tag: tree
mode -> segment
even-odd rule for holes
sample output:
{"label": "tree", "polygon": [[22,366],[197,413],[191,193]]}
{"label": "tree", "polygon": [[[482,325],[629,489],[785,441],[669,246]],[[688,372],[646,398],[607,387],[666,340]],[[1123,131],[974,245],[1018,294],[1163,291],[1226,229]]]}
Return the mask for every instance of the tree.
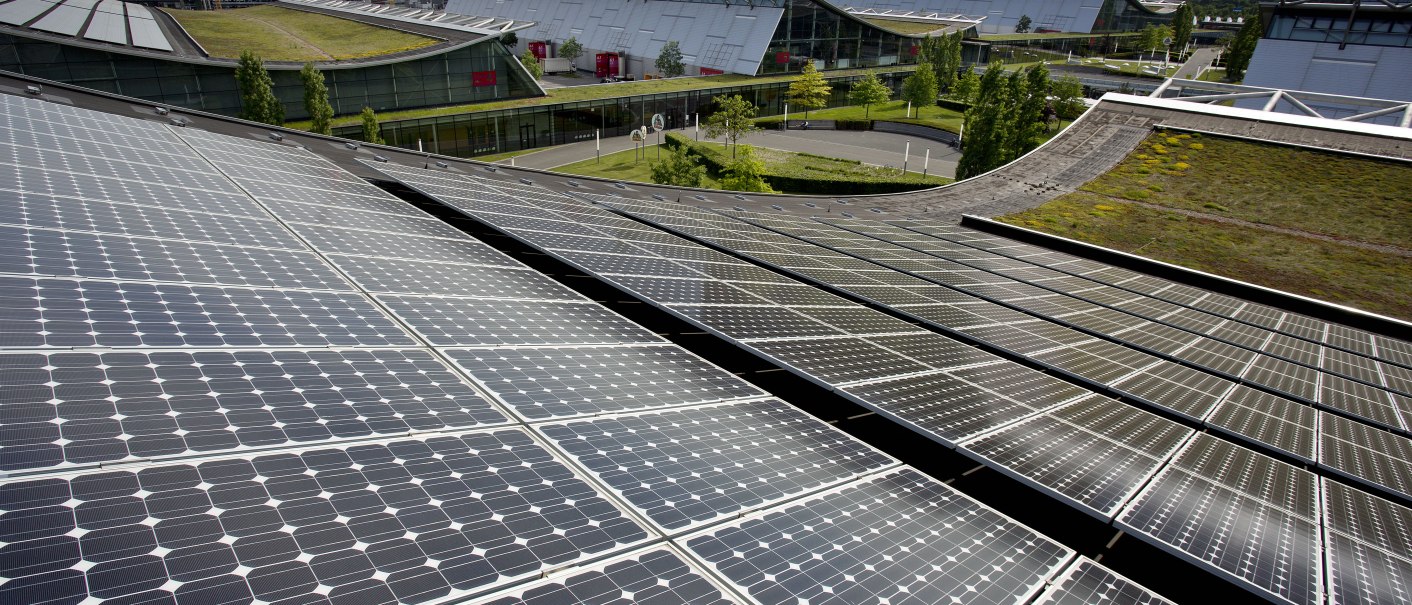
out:
{"label": "tree", "polygon": [[324,75],[314,67],[313,63],[306,63],[300,73],[304,88],[304,106],[311,119],[310,132],[326,135],[331,135],[331,119],[334,115],[334,111],[330,104]]}
{"label": "tree", "polygon": [[706,173],[706,168],[700,164],[700,160],[689,153],[685,143],[674,148],[666,159],[651,164],[651,178],[654,183],[687,187],[699,187],[703,184]]}
{"label": "tree", "polygon": [[572,65],[575,60],[583,54],[583,45],[577,41],[575,37],[570,37],[559,47],[559,56],[569,60]]}
{"label": "tree", "polygon": [[718,109],[708,117],[706,128],[707,136],[713,138],[725,135],[729,143],[734,145],[733,158],[739,150],[738,139],[761,129],[753,123],[758,111],[755,105],[740,95],[734,95],[729,97],[721,96],[714,98],[713,102],[717,105]]}
{"label": "tree", "polygon": [[937,79],[931,65],[925,63],[918,66],[917,71],[904,80],[902,88],[902,97],[920,110],[924,106],[935,105],[938,93]]}
{"label": "tree", "polygon": [[1066,75],[1051,84],[1051,93],[1054,98],[1055,111],[1059,118],[1072,120],[1076,118],[1084,111],[1083,94],[1083,85],[1077,78],[1071,75]]}
{"label": "tree", "polygon": [[529,74],[536,80],[540,79],[543,74],[543,67],[536,56],[533,53],[531,49],[526,49],[519,58],[521,63]]}
{"label": "tree", "polygon": [[738,157],[727,167],[722,183],[724,189],[737,191],[767,193],[772,193],[773,190],[763,178],[763,174],[765,167],[763,161],[756,158],[752,147],[746,145],[740,152]]}
{"label": "tree", "polygon": [[981,174],[1001,165],[1003,134],[1008,127],[1011,116],[1005,71],[999,64],[992,64],[979,79],[979,83],[976,100],[965,114],[963,130],[962,153],[957,165],[956,175],[959,180]]}
{"label": "tree", "polygon": [[380,132],[380,127],[374,110],[370,107],[365,106],[361,112],[362,128],[362,138],[366,143],[375,144],[385,144]]}
{"label": "tree", "polygon": [[1172,30],[1169,26],[1149,24],[1139,32],[1138,41],[1140,48],[1153,52],[1163,46],[1163,41],[1172,36]]}
{"label": "tree", "polygon": [[1050,88],[1049,69],[1041,62],[1025,71],[1022,78],[1018,72],[1010,74],[1010,97],[1014,107],[1014,127],[1010,129],[1004,159],[1006,163],[1015,159],[1037,146],[1039,140],[1046,130],[1045,116]]}
{"label": "tree", "polygon": [[947,91],[953,86],[961,65],[962,35],[960,31],[952,34],[938,37],[928,36],[922,40],[919,62],[931,64],[936,77],[939,91]]}
{"label": "tree", "polygon": [[278,126],[284,123],[284,107],[275,96],[273,90],[273,82],[261,59],[251,51],[247,50],[242,52],[235,74],[241,97],[241,110],[239,117],[248,120]]}
{"label": "tree", "polygon": [[1226,63],[1227,79],[1233,82],[1242,81],[1247,70],[1262,31],[1258,13],[1247,18],[1239,31],[1231,42],[1226,57]]}
{"label": "tree", "polygon": [[1027,33],[1030,31],[1032,24],[1031,18],[1027,15],[1022,15],[1019,19],[1015,27],[1015,33]]}
{"label": "tree", "polygon": [[950,99],[969,104],[973,104],[980,87],[980,76],[972,69],[968,69],[956,82],[949,95]]}
{"label": "tree", "polygon": [[809,61],[805,63],[803,70],[799,76],[789,85],[787,96],[790,103],[805,110],[806,120],[810,109],[821,109],[826,107],[832,94],[832,88],[818,71],[813,62]]}
{"label": "tree", "polygon": [[861,79],[854,82],[851,87],[849,94],[849,99],[852,104],[865,106],[865,118],[869,117],[871,104],[889,101],[893,92],[877,78],[875,74],[870,72]]}
{"label": "tree", "polygon": [[682,60],[682,55],[678,41],[669,41],[663,46],[659,55],[655,62],[655,66],[661,76],[668,78],[680,76],[684,73],[685,69]]}
{"label": "tree", "polygon": [[1184,50],[1189,42],[1194,26],[1194,12],[1189,2],[1184,2],[1177,10],[1174,15],[1173,22],[1173,47]]}
{"label": "tree", "polygon": [[512,47],[516,46],[518,42],[518,38],[516,32],[509,32],[500,37],[500,42],[507,47]]}

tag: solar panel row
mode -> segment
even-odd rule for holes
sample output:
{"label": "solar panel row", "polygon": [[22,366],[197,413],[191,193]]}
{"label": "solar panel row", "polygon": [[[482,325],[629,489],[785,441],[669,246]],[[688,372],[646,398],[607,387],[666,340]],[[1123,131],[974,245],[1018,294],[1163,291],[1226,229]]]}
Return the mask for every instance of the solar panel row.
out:
{"label": "solar panel row", "polygon": [[[32,603],[110,599],[140,602],[445,602],[472,597],[494,603],[627,600],[653,603],[796,602],[801,583],[821,602],[831,594],[923,594],[1027,602],[1071,562],[1072,551],[902,465],[432,218],[417,213],[304,150],[146,123],[0,95],[2,122],[53,154],[15,169],[28,178],[0,188],[0,226],[17,236],[2,249],[8,291],[0,365],[0,453],[10,471],[0,488],[0,601]],[[177,167],[92,153],[94,143],[187,159]],[[15,208],[41,197],[58,219],[42,224]],[[752,536],[770,557],[716,548]],[[742,576],[739,560],[766,575]]]}
{"label": "solar panel row", "polygon": [[[373,166],[463,212],[770,358],[787,358],[787,365],[935,438],[1097,515],[1133,516],[1137,503],[1160,502],[1160,506],[1193,506],[1223,519],[1255,519],[1276,515],[1295,516],[1257,486],[1206,481],[1200,485],[1206,500],[1193,501],[1182,492],[1142,486],[1166,463],[1192,448],[1189,429],[996,359],[933,334],[916,332],[889,336],[920,341],[912,350],[936,350],[930,363],[957,359],[960,365],[936,367],[826,322],[823,329],[795,318],[810,310],[848,308],[847,316],[868,326],[865,309],[819,292],[806,293],[774,277],[757,281],[682,277],[683,261],[738,262],[685,241],[665,239],[640,225],[538,188],[487,182],[479,178],[380,164]],[[1257,591],[1295,602],[1315,602],[1323,598],[1323,563],[1317,515],[1305,521],[1314,531],[1291,536],[1238,530],[1199,518],[1174,524],[1177,532],[1214,531],[1227,549],[1249,554],[1246,560],[1228,560],[1178,540],[1164,541],[1165,525],[1132,521],[1136,530],[1198,562],[1239,579]],[[683,209],[608,197],[600,200],[682,233],[736,241],[752,255],[789,253],[764,251],[797,244],[791,237],[740,239]],[[1239,476],[1297,471],[1294,467],[1212,438],[1213,447],[1229,447],[1223,469]],[[832,264],[829,254],[796,257],[838,271],[857,271],[866,265]],[[586,259],[589,251],[618,253],[608,271]],[[771,577],[745,571],[764,590],[774,590]],[[743,550],[725,559],[733,566],[748,556],[762,556]],[[851,374],[851,364],[874,366],[872,373]],[[816,585],[801,580],[790,591],[819,590]],[[768,522],[743,539],[769,534]]]}

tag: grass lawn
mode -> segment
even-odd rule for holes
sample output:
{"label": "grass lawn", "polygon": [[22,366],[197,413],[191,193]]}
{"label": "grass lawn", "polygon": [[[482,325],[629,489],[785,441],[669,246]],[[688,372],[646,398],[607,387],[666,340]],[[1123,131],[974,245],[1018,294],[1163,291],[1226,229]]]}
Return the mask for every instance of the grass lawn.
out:
{"label": "grass lawn", "polygon": [[914,35],[926,34],[947,27],[943,24],[927,23],[882,18],[862,17],[865,21],[882,28],[896,33]]}
{"label": "grass lawn", "polygon": [[[838,178],[875,181],[904,181],[916,183],[918,188],[930,187],[952,182],[948,178],[933,176],[923,177],[919,174],[910,172],[904,178],[899,170],[859,164],[852,162],[754,146],[755,155],[765,163],[767,173],[796,175],[813,175],[817,178]],[[656,146],[648,146],[645,156],[639,161],[634,162],[634,151],[628,150],[603,156],[601,162],[590,159],[553,168],[557,172],[619,180],[651,183],[650,164],[657,159]],[[703,187],[720,188],[720,182],[709,174]],[[663,144],[660,150],[664,158],[672,150]],[[712,149],[718,151],[722,149],[720,145],[708,145]],[[722,152],[728,158],[729,152]]]}
{"label": "grass lawn", "polygon": [[[1412,233],[1412,166],[1268,144],[1169,132],[1155,134],[1115,169],[1084,186],[1082,190],[1035,209],[1000,218],[1008,222],[1294,293],[1412,320],[1412,259],[1402,255],[1359,247],[1345,242],[1362,242],[1408,248]],[[1220,218],[1236,219],[1251,224],[1221,223]],[[1336,238],[1333,243],[1304,233]],[[1297,232],[1272,230],[1263,225]]]}
{"label": "grass lawn", "polygon": [[[545,91],[547,96],[471,104],[386,112],[377,114],[380,122],[464,114],[481,111],[584,101],[618,97],[786,81],[793,81],[799,74],[786,74],[760,77],[734,74],[724,74],[715,76],[671,78],[555,88]],[[879,73],[914,71],[916,66],[893,66],[881,68],[829,71],[825,78],[839,78],[871,72]],[[332,126],[337,127],[359,124],[361,119],[356,114],[333,119]],[[285,123],[288,128],[308,129],[308,120]]]}
{"label": "grass lawn", "polygon": [[1224,82],[1226,79],[1226,70],[1223,68],[1213,68],[1205,71],[1197,78],[1199,81],[1216,82]]}
{"label": "grass lawn", "polygon": [[552,147],[537,148],[504,152],[479,156],[475,156],[469,159],[485,162],[496,162],[519,156],[546,150],[554,148]]}
{"label": "grass lawn", "polygon": [[[907,102],[898,100],[875,104],[869,110],[862,106],[848,106],[808,112],[808,120],[856,120],[871,119],[920,124],[934,127],[953,132],[958,132],[964,119],[962,113],[933,105],[924,107],[913,107],[912,118],[907,118]],[[803,112],[791,111],[790,116],[791,122],[806,119]],[[773,117],[765,119],[777,119]]]}
{"label": "grass lawn", "polygon": [[266,61],[304,62],[354,59],[416,49],[436,44],[440,40],[326,15],[271,6],[257,6],[248,8],[214,11],[182,10],[167,10],[212,57],[235,59],[246,49],[254,50]]}
{"label": "grass lawn", "polygon": [[[641,157],[642,151],[628,150],[602,156],[601,161],[590,159],[560,166],[550,169],[556,172],[624,181],[651,183],[650,164],[657,158],[655,146],[648,146],[646,159],[635,161],[635,157]],[[702,187],[720,188],[719,182],[708,174]],[[661,152],[664,157],[671,153],[670,148],[662,144]]]}

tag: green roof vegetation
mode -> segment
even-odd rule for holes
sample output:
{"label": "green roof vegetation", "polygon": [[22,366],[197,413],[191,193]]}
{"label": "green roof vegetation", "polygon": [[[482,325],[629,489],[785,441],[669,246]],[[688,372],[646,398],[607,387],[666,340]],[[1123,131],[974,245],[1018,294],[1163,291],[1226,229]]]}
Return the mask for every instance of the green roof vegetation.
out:
{"label": "green roof vegetation", "polygon": [[[545,96],[519,99],[396,111],[378,112],[380,122],[464,114],[484,111],[585,101],[628,96],[747,85],[795,80],[799,74],[786,74],[767,76],[753,76],[734,74],[725,74],[713,76],[660,79],[555,88],[547,90]],[[837,78],[863,74],[868,72],[889,73],[914,71],[915,65],[833,71],[825,73],[825,78]],[[358,124],[358,116],[352,115],[334,119],[333,128]],[[287,128],[307,129],[309,121],[287,122]]]}
{"label": "green roof vegetation", "polygon": [[314,62],[356,59],[412,50],[437,44],[441,40],[326,15],[271,6],[257,6],[246,8],[213,11],[195,10],[165,10],[214,58],[236,59],[245,50],[253,50],[265,61]]}
{"label": "green roof vegetation", "polygon": [[1139,32],[1105,33],[1047,32],[1049,33],[1038,33],[982,34],[980,40],[994,42],[1028,40],[1038,40],[1072,38],[1116,37],[1125,37],[1138,36]]}
{"label": "green roof vegetation", "polygon": [[1412,319],[1412,201],[1412,165],[1277,145],[1170,132],[1154,134],[1115,168],[1076,192],[1034,209],[1000,218],[1004,221],[1252,283],[1405,319]]}
{"label": "green roof vegetation", "polygon": [[945,28],[947,24],[933,23],[926,23],[902,20],[871,17],[862,17],[863,20],[886,30],[896,33],[907,35],[918,35],[930,33]]}

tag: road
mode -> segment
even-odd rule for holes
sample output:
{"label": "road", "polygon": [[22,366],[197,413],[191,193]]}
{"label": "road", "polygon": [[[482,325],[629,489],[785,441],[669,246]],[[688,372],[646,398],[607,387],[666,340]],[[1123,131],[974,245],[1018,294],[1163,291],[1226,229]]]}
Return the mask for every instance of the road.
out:
{"label": "road", "polygon": [[[741,141],[746,144],[787,151],[808,153],[898,168],[903,167],[903,155],[910,140],[911,154],[906,168],[912,172],[922,172],[926,150],[930,149],[931,155],[927,174],[953,177],[960,152],[943,143],[904,135],[869,131],[800,130],[782,131],[771,130],[753,133]],[[594,141],[583,141],[540,150],[513,158],[514,166],[539,169],[550,169],[566,164],[594,157]],[[632,149],[633,144],[628,136],[602,139],[601,151],[603,155]],[[671,131],[693,137],[693,130],[687,129]],[[702,132],[701,140],[722,143],[724,139],[708,139]],[[656,143],[656,135],[651,135],[650,143]],[[511,160],[503,160],[500,164],[510,164]]]}

